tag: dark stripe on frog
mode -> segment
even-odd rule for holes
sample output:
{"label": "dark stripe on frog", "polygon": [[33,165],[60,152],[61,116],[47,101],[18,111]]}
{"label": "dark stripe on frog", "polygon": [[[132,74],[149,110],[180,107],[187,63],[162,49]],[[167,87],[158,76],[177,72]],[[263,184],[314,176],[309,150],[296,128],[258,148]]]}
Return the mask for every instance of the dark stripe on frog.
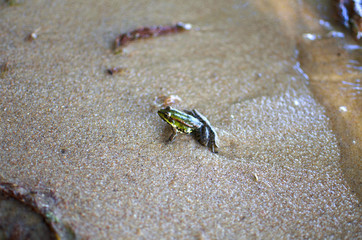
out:
{"label": "dark stripe on frog", "polygon": [[198,127],[185,123],[187,122],[182,121],[178,119],[175,118],[171,120],[175,121],[179,122],[179,123],[187,126],[191,128],[196,128]]}

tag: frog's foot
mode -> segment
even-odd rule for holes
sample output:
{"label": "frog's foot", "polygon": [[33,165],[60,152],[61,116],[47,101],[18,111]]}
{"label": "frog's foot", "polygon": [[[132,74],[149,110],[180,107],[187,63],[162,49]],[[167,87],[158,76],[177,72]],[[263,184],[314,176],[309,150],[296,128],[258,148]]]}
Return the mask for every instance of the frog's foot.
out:
{"label": "frog's foot", "polygon": [[211,150],[213,153],[218,153],[218,147],[216,143],[212,141],[211,140],[208,146]]}
{"label": "frog's foot", "polygon": [[218,143],[218,138],[215,132],[213,131],[211,131],[210,135],[210,139],[208,145],[208,146],[211,150],[214,153],[218,153],[218,148],[217,141]]}

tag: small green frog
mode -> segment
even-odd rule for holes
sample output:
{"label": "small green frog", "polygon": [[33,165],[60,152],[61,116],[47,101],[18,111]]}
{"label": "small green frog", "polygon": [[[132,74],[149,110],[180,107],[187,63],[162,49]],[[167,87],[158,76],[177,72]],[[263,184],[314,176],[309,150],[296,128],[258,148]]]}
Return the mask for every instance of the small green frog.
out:
{"label": "small green frog", "polygon": [[217,146],[218,138],[216,132],[206,117],[201,114],[195,109],[191,111],[184,110],[184,113],[169,106],[158,111],[158,115],[172,127],[173,132],[168,141],[173,141],[177,134],[177,132],[181,132],[187,134],[194,134],[199,143],[210,148],[212,152],[217,153],[218,151],[218,144]]}

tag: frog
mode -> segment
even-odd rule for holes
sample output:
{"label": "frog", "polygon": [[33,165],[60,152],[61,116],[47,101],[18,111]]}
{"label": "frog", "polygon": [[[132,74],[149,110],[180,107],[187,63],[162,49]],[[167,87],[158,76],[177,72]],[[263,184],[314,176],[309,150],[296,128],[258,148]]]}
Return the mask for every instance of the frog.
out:
{"label": "frog", "polygon": [[191,110],[184,110],[183,112],[169,106],[166,107],[158,111],[158,115],[166,122],[170,125],[172,129],[172,133],[168,140],[170,143],[174,140],[178,132],[186,134],[193,134],[198,142],[202,145],[210,148],[211,152],[218,153],[218,138],[215,129],[211,125],[209,121],[205,116],[200,113],[195,109]]}

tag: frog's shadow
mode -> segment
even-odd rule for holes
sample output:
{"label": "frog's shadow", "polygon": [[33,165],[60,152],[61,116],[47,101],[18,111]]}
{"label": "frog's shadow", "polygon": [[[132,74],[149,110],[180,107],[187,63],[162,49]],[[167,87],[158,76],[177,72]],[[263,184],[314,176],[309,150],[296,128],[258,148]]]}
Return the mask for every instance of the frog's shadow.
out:
{"label": "frog's shadow", "polygon": [[168,125],[165,124],[163,127],[162,133],[161,136],[162,141],[166,143],[169,142],[169,137],[171,136],[172,132],[172,128]]}

